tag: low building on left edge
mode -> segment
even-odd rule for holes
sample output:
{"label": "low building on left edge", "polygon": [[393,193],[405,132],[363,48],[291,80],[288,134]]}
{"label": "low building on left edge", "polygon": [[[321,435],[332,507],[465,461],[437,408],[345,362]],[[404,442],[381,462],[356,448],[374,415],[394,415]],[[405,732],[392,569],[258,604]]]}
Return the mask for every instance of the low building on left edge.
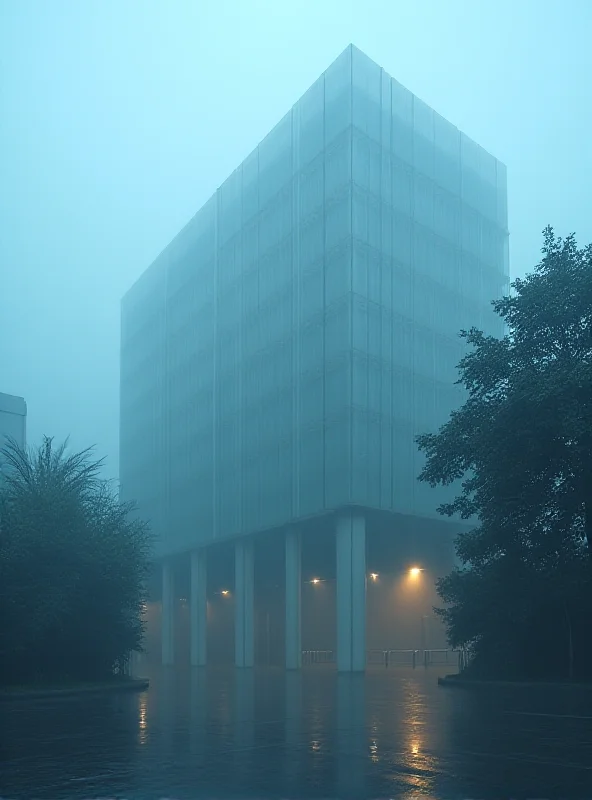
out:
{"label": "low building on left edge", "polygon": [[26,429],[27,407],[24,398],[0,392],[0,449],[6,445],[8,439],[12,439],[23,449],[26,444]]}

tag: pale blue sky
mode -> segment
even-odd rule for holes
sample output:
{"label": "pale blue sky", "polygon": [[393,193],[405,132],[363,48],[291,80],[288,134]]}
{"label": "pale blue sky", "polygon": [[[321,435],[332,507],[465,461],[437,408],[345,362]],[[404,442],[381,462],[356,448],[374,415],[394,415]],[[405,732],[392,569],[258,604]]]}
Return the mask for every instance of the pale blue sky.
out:
{"label": "pale blue sky", "polygon": [[109,475],[118,473],[119,298],[190,217],[348,43],[352,42],[406,86],[508,166],[512,276],[525,273],[538,260],[542,227],[551,222],[562,235],[575,229],[581,242],[592,241],[592,91],[592,0],[358,0],[301,0],[297,3],[255,0],[0,0],[0,390],[25,396],[29,409],[29,441],[36,442],[43,433],[70,438],[75,448],[95,443],[108,460]]}

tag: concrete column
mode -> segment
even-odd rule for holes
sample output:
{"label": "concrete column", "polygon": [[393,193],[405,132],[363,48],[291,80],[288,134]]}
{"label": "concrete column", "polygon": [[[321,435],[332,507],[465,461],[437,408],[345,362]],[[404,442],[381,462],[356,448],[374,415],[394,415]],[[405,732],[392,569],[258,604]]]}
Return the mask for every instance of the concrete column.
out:
{"label": "concrete column", "polygon": [[340,672],[357,672],[365,670],[366,652],[366,565],[365,542],[365,518],[358,514],[348,513],[338,518],[336,529],[337,593],[337,665]]}
{"label": "concrete column", "polygon": [[191,552],[190,618],[190,660],[191,666],[206,666],[207,599],[206,592],[206,549],[201,549]]}
{"label": "concrete column", "polygon": [[238,541],[235,547],[235,663],[237,667],[254,667],[254,550],[252,541]]}
{"label": "concrete column", "polygon": [[287,669],[299,669],[301,665],[301,539],[299,531],[289,530],[286,535],[285,544],[285,660]]}
{"label": "concrete column", "polygon": [[174,574],[173,566],[170,562],[164,561],[162,568],[162,660],[163,665],[174,665],[175,614],[175,597]]}

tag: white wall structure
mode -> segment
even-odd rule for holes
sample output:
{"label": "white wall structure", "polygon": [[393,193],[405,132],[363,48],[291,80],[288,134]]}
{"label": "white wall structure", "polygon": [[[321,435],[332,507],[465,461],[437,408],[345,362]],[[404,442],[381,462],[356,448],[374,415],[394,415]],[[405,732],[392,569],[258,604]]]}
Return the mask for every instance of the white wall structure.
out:
{"label": "white wall structure", "polygon": [[405,558],[417,560],[417,544],[426,531],[440,526],[447,542],[458,531],[459,519],[442,521],[437,508],[454,497],[459,486],[432,487],[416,479],[426,460],[417,447],[417,435],[435,432],[465,400],[456,367],[467,351],[458,331],[474,327],[500,338],[506,329],[491,305],[509,292],[507,185],[506,167],[387,73],[352,44],[345,49],[161,253],[123,297],[121,323],[120,482],[122,500],[133,500],[155,534],[155,556],[159,561],[224,543],[236,547],[236,665],[253,666],[253,544],[262,536],[286,536],[286,665],[299,667],[299,556],[292,528],[304,538],[324,524],[336,531],[338,668],[345,672],[365,669],[365,545],[381,526],[409,543]]}
{"label": "white wall structure", "polygon": [[254,553],[252,540],[244,540],[237,542],[235,548],[235,666],[249,668],[254,666]]}
{"label": "white wall structure", "polygon": [[207,598],[206,587],[207,581],[206,552],[205,548],[191,552],[190,618],[190,657],[192,666],[206,666],[207,626]]}
{"label": "white wall structure", "polygon": [[336,541],[337,571],[337,666],[339,671],[348,672],[364,671],[366,658],[366,550],[365,521],[364,516],[348,513],[340,517],[337,522]]}
{"label": "white wall structure", "polygon": [[299,530],[291,530],[286,533],[285,552],[285,635],[286,669],[300,669],[302,659],[301,652],[301,586],[302,582],[301,569],[301,536]]}
{"label": "white wall structure", "polygon": [[15,440],[20,446],[24,448],[26,444],[26,425],[27,409],[25,400],[21,397],[11,395],[0,392],[0,447],[5,446],[7,437]]}
{"label": "white wall structure", "polygon": [[162,663],[166,666],[170,666],[174,664],[175,658],[174,648],[175,630],[175,589],[174,571],[172,566],[168,561],[164,561],[162,568]]}

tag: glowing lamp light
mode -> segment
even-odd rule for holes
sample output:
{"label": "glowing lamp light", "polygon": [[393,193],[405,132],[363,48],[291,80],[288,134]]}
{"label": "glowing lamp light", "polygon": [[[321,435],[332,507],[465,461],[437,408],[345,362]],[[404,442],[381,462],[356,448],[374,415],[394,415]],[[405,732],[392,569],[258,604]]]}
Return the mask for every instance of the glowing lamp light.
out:
{"label": "glowing lamp light", "polygon": [[413,579],[417,579],[420,575],[422,569],[418,567],[412,567],[409,571],[409,577]]}
{"label": "glowing lamp light", "polygon": [[221,593],[224,597],[225,596],[229,595],[229,590],[225,589],[221,591]]}
{"label": "glowing lamp light", "polygon": [[377,580],[379,576],[378,573],[370,573],[370,576],[373,581],[375,581]]}
{"label": "glowing lamp light", "polygon": [[313,578],[310,582],[315,585],[319,584],[320,583],[320,579],[316,578]]}

